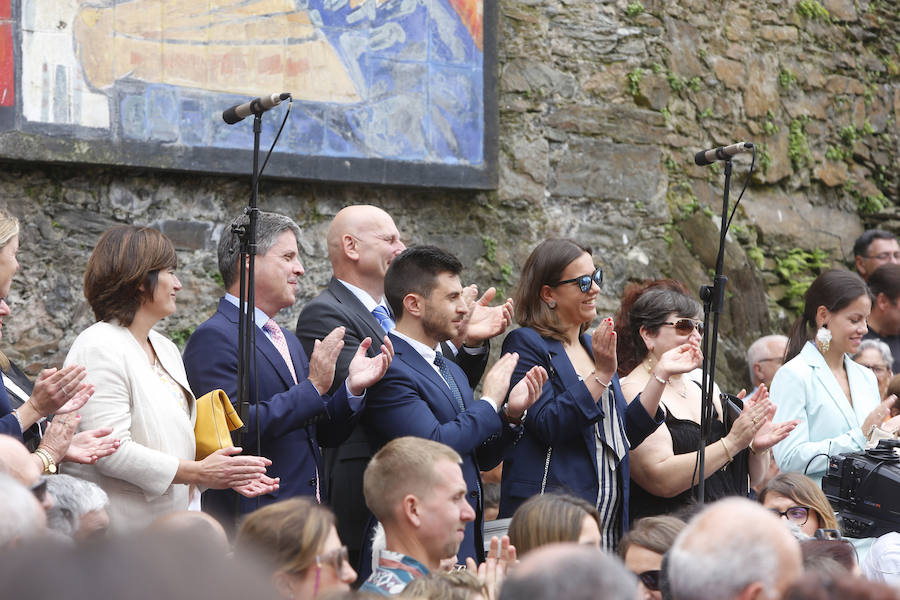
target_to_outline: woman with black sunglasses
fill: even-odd
[[[693,501],[695,486],[699,480],[696,466],[700,432],[701,395],[700,376],[702,323],[699,319],[701,308],[680,283],[672,280],[661,280],[627,287],[617,319],[619,334],[619,372],[623,375],[622,388],[626,398],[632,398],[654,380],[661,386],[660,404],[665,413],[665,423],[631,451],[631,477],[635,484],[631,496],[631,513],[633,519],[676,511]],[[713,401],[716,414],[705,451],[705,501],[710,502],[729,495],[747,496],[750,487],[759,481],[769,466],[769,449],[787,436],[797,423],[772,424],[771,419],[775,410],[762,384],[756,393],[745,401],[744,410],[727,431],[722,419],[723,411],[718,389],[714,386]],[[666,352],[685,345],[692,347],[697,359],[692,369],[666,376],[659,374],[657,365]]]
[[[599,512],[603,547],[613,551],[628,524],[629,474],[628,451],[657,428],[664,418],[655,400],[645,399],[626,405],[616,374],[616,336],[612,319],[606,317],[591,335],[584,333],[597,316],[596,303],[602,281],[602,271],[594,262],[589,249],[570,240],[548,239],[537,246],[525,262],[515,297],[515,317],[521,327],[507,334],[502,352],[517,352],[520,356],[510,384],[514,385],[535,365],[543,366],[550,376],[539,399],[525,414],[523,436],[504,460],[499,517],[510,517],[527,498],[555,490],[584,499]],[[692,368],[695,358],[690,352],[676,351],[665,356],[657,367],[664,376]]]

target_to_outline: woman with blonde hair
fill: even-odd
[[[599,547],[601,542],[600,517],[596,509],[589,503],[583,499],[568,495],[551,493],[535,496],[523,503],[516,511],[511,520],[508,533],[511,545],[516,548],[517,555],[521,557],[535,548],[552,543],[569,542],[592,545]]]
[[[822,490],[808,477],[799,473],[780,473],[763,488],[759,495],[759,503],[779,516],[797,525],[805,535],[814,536],[817,529],[839,529],[834,510]]]
[[[263,561],[265,567],[271,570],[274,584],[282,598],[299,598],[310,599],[322,594],[349,590],[349,586],[357,577],[348,560],[347,547],[342,545],[337,533],[334,515],[329,509],[306,497],[297,497],[260,508],[245,518],[238,532],[235,544],[235,554]]]

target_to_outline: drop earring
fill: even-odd
[[[826,353],[830,350],[830,346],[832,338],[832,335],[829,329],[827,329],[827,324],[823,324],[818,330],[815,337],[815,343],[822,354]]]
[[[547,302],[547,306],[552,310],[556,308],[557,304],[556,302],[551,300]]]

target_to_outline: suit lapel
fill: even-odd
[[[255,344],[257,351],[257,356],[262,355],[281,378],[286,388],[293,386],[294,382],[287,365],[280,353],[266,336],[265,332],[254,323],[255,329]],[[238,324],[238,308],[223,297],[219,303],[219,310],[227,319]],[[301,373],[297,368],[296,349],[292,350],[289,342],[288,346],[290,354],[299,378]]]
[[[425,378],[435,387],[438,389],[452,410],[453,414],[457,414],[460,412],[456,401],[453,397],[451,393],[448,385],[433,367],[410,345],[404,340],[392,334],[391,333],[390,337],[395,349],[395,358],[398,358]],[[422,398],[427,402],[431,399],[428,398]],[[437,402],[437,399],[433,399],[432,402]],[[464,397],[464,404],[467,404]],[[459,381],[456,386],[460,386]]]
[[[375,318],[373,314],[369,312],[359,299],[337,279],[333,277],[328,285],[328,289],[337,300],[355,314],[366,326],[369,330],[368,336],[372,337],[373,343],[369,350],[371,354],[380,347],[380,340],[382,340],[385,334],[381,326]]]
[[[849,428],[853,428],[858,425],[851,403],[847,398],[823,357],[813,344],[807,343],[803,348],[801,353],[813,369],[814,374],[820,384],[827,392],[829,397],[836,407],[844,417]],[[853,388],[851,380],[851,394]],[[848,382],[850,377],[848,370]]]

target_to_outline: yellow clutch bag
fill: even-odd
[[[230,401],[226,393],[219,388],[204,395],[196,400],[196,420],[194,428],[196,443],[196,460],[201,460],[216,451],[233,445],[230,432],[243,426],[243,423]]]

